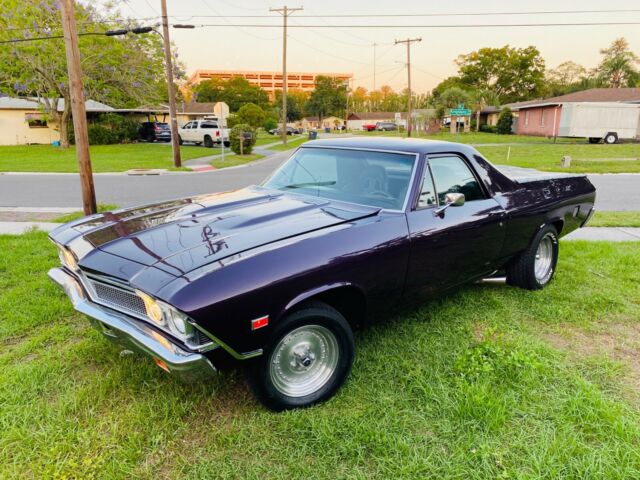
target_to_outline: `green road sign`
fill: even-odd
[[[453,116],[470,116],[472,113],[471,109],[461,108],[450,109],[450,115]]]

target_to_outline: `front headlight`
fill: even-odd
[[[56,243],[58,250],[58,255],[62,264],[68,268],[73,271],[78,271],[78,265],[77,260],[74,254],[68,249]]]
[[[148,317],[161,328],[165,330],[186,342],[194,336],[194,328],[188,320],[188,316],[165,303],[155,299],[142,291],[136,290],[136,294],[143,300],[146,312]]]

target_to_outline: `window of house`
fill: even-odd
[[[27,121],[29,128],[47,128],[47,121],[43,119],[29,119]]]
[[[438,200],[441,205],[445,204],[445,196],[449,193],[461,193],[465,195],[465,201],[471,201],[484,199],[485,197],[480,186],[473,173],[463,160],[457,156],[444,156],[429,159],[429,164],[434,182]]]

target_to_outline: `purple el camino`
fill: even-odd
[[[59,227],[49,235],[59,249],[62,266],[51,270],[49,276],[63,287],[76,309],[88,316],[105,337],[128,349],[144,352],[169,373],[188,378],[202,378],[228,366],[244,365],[252,391],[267,407],[276,410],[307,406],[329,399],[347,379],[354,357],[353,329],[411,299],[424,299],[468,282],[492,275],[506,275],[507,284],[531,290],[543,288],[553,277],[562,236],[586,224],[593,212],[595,189],[584,175],[554,174],[504,167],[496,168],[471,147],[454,143],[405,139],[359,138],[307,142],[261,185],[230,192],[210,194],[94,215]]]

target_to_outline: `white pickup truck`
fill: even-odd
[[[230,145],[229,138],[229,130],[225,128],[220,128],[217,120],[193,120],[180,127],[178,131],[179,139],[179,143],[188,142],[192,142],[198,145],[202,144],[209,149],[215,144],[219,145],[223,143],[226,147]]]

